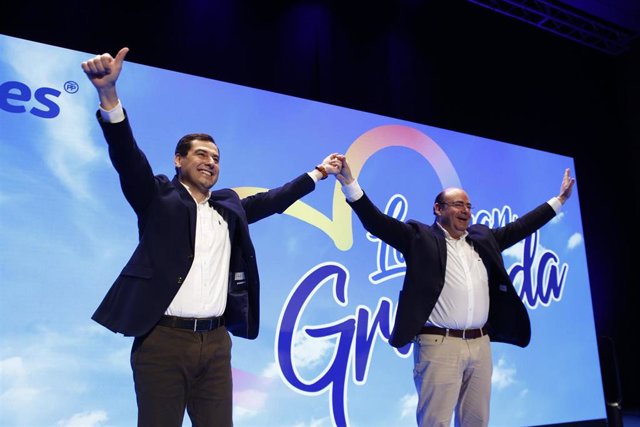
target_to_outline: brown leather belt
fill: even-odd
[[[210,331],[226,324],[223,317],[198,318],[186,318],[164,315],[158,323],[160,325],[174,328],[187,329],[195,332]]]
[[[473,329],[460,330],[454,329],[442,328],[431,326],[423,326],[421,329],[419,334],[433,334],[445,336],[448,336],[465,339],[476,339],[488,334],[487,328]]]

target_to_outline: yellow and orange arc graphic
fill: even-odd
[[[439,178],[442,188],[461,186],[459,177],[446,153],[429,137],[422,132],[412,127],[401,125],[384,125],[372,129],[364,133],[354,141],[345,153],[354,176],[357,177],[368,159],[382,149],[392,147],[405,147],[418,153],[431,165]],[[297,201],[287,209],[284,213],[316,227],[324,232],[334,243],[339,250],[346,251],[350,249],[353,243],[352,222],[351,209],[345,201],[339,183],[336,179],[333,195],[333,206],[332,219],[328,217],[313,207],[301,201]],[[259,187],[238,187],[233,189],[243,198],[267,190]]]

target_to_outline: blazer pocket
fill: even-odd
[[[153,276],[153,269],[150,267],[142,265],[137,265],[126,265],[121,272],[121,276],[135,277],[140,278],[147,279],[151,279]]]
[[[240,271],[236,272],[229,272],[229,287],[228,292],[234,295],[238,293],[245,293],[248,289],[248,282],[245,271]]]

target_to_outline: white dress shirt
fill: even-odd
[[[208,202],[208,198],[204,201],[199,203],[194,199],[197,208],[194,256],[193,263],[178,292],[164,314],[192,318],[202,318],[222,315],[226,307],[231,246],[227,220],[215,209]],[[189,189],[188,185],[182,184],[185,188]]]
[[[466,240],[468,233],[467,231],[458,239],[453,238],[438,222],[437,225],[444,231],[447,250],[447,259],[444,286],[436,304],[426,324],[443,328],[456,329],[474,329],[483,327],[488,319],[489,305],[489,292],[487,271],[480,257],[473,247],[473,243]]]

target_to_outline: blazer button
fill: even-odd
[[[180,286],[183,282],[183,278],[182,277],[178,277],[177,282]]]

